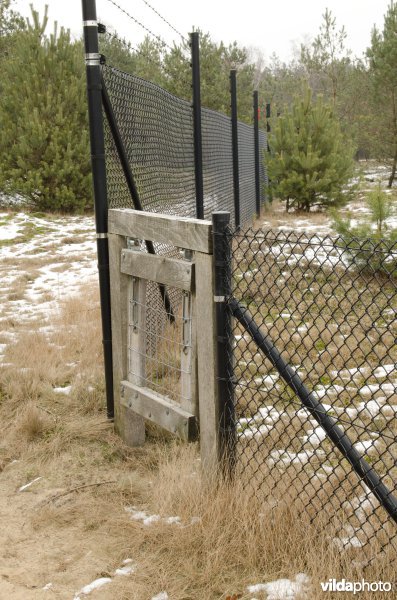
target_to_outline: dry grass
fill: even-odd
[[[285,203],[276,200],[270,205],[266,204],[262,211],[260,217],[254,220],[252,227],[253,230],[259,230],[263,227],[268,228],[276,228],[280,226],[290,226],[292,229],[295,226],[297,219],[307,222],[307,225],[327,225],[329,222],[329,217],[325,211],[316,211],[308,213],[302,212],[291,212],[287,213],[285,209]]]
[[[51,330],[42,332],[15,321],[16,340],[7,350],[4,367],[0,368],[0,415],[3,433],[0,443],[0,465],[2,489],[0,508],[4,524],[0,539],[0,547],[5,548],[2,557],[2,572],[22,593],[7,593],[6,598],[42,598],[42,586],[51,581],[58,598],[70,599],[77,590],[97,577],[112,575],[125,558],[132,558],[137,567],[135,573],[127,577],[117,577],[95,595],[103,600],[146,600],[165,589],[172,600],[223,599],[230,597],[251,598],[246,586],[306,572],[313,582],[301,598],[316,600],[321,596],[319,582],[331,578],[361,579],[362,571],[352,562],[363,558],[357,550],[340,553],[331,541],[335,532],[325,510],[312,525],[307,514],[297,512],[298,504],[284,501],[291,493],[288,474],[278,482],[276,490],[270,477],[257,498],[243,488],[241,478],[232,483],[206,479],[201,472],[197,445],[185,446],[151,437],[144,448],[129,449],[115,436],[105,413],[101,339],[97,293],[86,287],[77,299],[65,300],[50,320]],[[385,561],[375,562],[364,572],[367,580],[392,580],[394,576]],[[125,508],[132,507],[163,517],[151,526],[130,518]],[[319,491],[301,478],[301,489],[313,498]],[[24,493],[18,492],[19,487],[38,477],[43,478]],[[54,388],[72,386],[69,395],[54,392]],[[163,518],[179,516],[181,524],[167,524]],[[282,441],[273,439],[274,448]],[[362,599],[377,596],[361,594]],[[295,432],[300,424],[292,423]],[[326,594],[331,599],[338,594]]]

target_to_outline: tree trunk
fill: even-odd
[[[394,180],[395,178],[397,167],[397,146],[396,144],[393,160],[392,167],[392,171],[389,178],[388,183],[388,188],[391,188]]]
[[[392,167],[392,171],[388,181],[388,188],[391,188],[396,175],[397,161],[397,117],[396,98],[394,88],[392,93],[393,113],[393,129],[394,145],[395,147]]]

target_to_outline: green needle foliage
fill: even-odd
[[[307,212],[314,208],[329,207],[337,207],[348,201],[351,190],[347,191],[346,186],[353,172],[353,151],[342,136],[339,125],[330,106],[324,103],[320,95],[313,102],[311,90],[307,87],[300,98],[295,98],[291,110],[278,118],[269,141],[272,153],[268,163],[269,178],[271,182],[271,192],[273,197],[277,197],[286,202],[287,211],[291,208]]]
[[[71,43],[69,32],[62,29],[48,37],[44,33],[47,23],[47,11],[41,23],[37,12],[32,10],[32,23],[28,19],[26,30],[15,34],[13,52],[2,65],[2,80],[0,102],[0,189],[10,194],[18,194],[29,205],[40,211],[52,210],[66,212],[81,211],[92,207],[89,150],[85,89],[85,78],[82,55],[83,51],[81,42]]]
[[[382,33],[375,27],[372,32],[371,47],[367,49],[367,55],[369,62],[370,88],[375,106],[374,114],[376,127],[374,129],[374,153],[376,157],[390,165],[391,170],[387,186],[391,187],[396,177],[397,171],[397,71],[396,66],[397,62],[397,5],[391,1],[384,19],[384,24]]]
[[[359,222],[353,221],[350,217],[344,218],[335,213],[333,225],[348,252],[351,262],[365,271],[381,273],[392,273],[397,276],[397,231],[393,228],[389,227],[387,221],[393,215],[393,198],[383,190],[380,181],[376,188],[367,194],[365,201],[369,213]]]

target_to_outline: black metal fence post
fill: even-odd
[[[270,121],[271,115],[271,105],[272,104],[268,103],[266,105],[266,121],[267,141],[267,151],[270,152],[270,148],[269,144],[268,135],[271,131]]]
[[[236,434],[234,410],[233,355],[231,340],[232,327],[231,322],[231,315],[228,309],[228,302],[231,292],[231,250],[227,233],[230,220],[230,212],[219,211],[212,214],[213,234],[214,278],[215,282],[214,299],[216,306],[217,369],[218,383],[219,413],[219,437],[220,457],[224,474],[229,476],[233,473],[235,462],[236,440]]]
[[[104,359],[106,387],[107,413],[108,418],[114,418],[112,350],[110,300],[109,252],[108,245],[108,214],[104,135],[102,111],[101,80],[101,71],[98,41],[98,27],[95,0],[82,0],[82,8],[85,54],[87,89],[92,168],[93,180],[98,263]]]
[[[204,219],[204,195],[203,172],[202,145],[201,110],[201,93],[200,68],[199,32],[194,32],[190,34],[191,39],[192,75],[193,111],[194,139],[195,174],[196,196],[196,216],[200,219]]]
[[[233,164],[233,178],[234,200],[235,224],[236,228],[240,228],[240,195],[239,172],[238,134],[238,120],[237,97],[237,83],[236,70],[231,70],[230,75],[231,110],[232,140]]]
[[[259,136],[259,106],[258,91],[254,91],[253,94],[254,128],[254,141],[255,163],[255,188],[256,210],[256,216],[259,217],[261,208],[261,192],[260,188],[261,184],[260,179],[260,159]]]

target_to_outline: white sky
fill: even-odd
[[[267,58],[274,52],[284,60],[289,60],[293,54],[293,48],[317,35],[326,7],[330,9],[336,20],[338,29],[344,25],[348,35],[347,44],[356,56],[361,56],[370,42],[371,31],[374,24],[383,28],[383,17],[389,5],[390,0],[273,0],[269,2],[246,0],[238,3],[225,0],[197,0],[193,1],[181,0],[148,0],[172,25],[184,35],[190,32],[194,26],[210,33],[213,40],[228,43],[235,40],[242,46],[259,48]],[[60,24],[70,29],[74,36],[79,37],[82,31],[81,18],[81,0],[17,0],[13,6],[25,16],[29,16],[31,2],[41,14],[48,3],[50,21],[55,20]],[[112,26],[121,36],[127,39],[134,45],[140,42],[145,32],[125,15],[112,5],[109,0],[97,0],[98,19]],[[114,0],[123,8],[170,44],[177,38],[176,34],[166,25],[144,4],[143,0]]]

